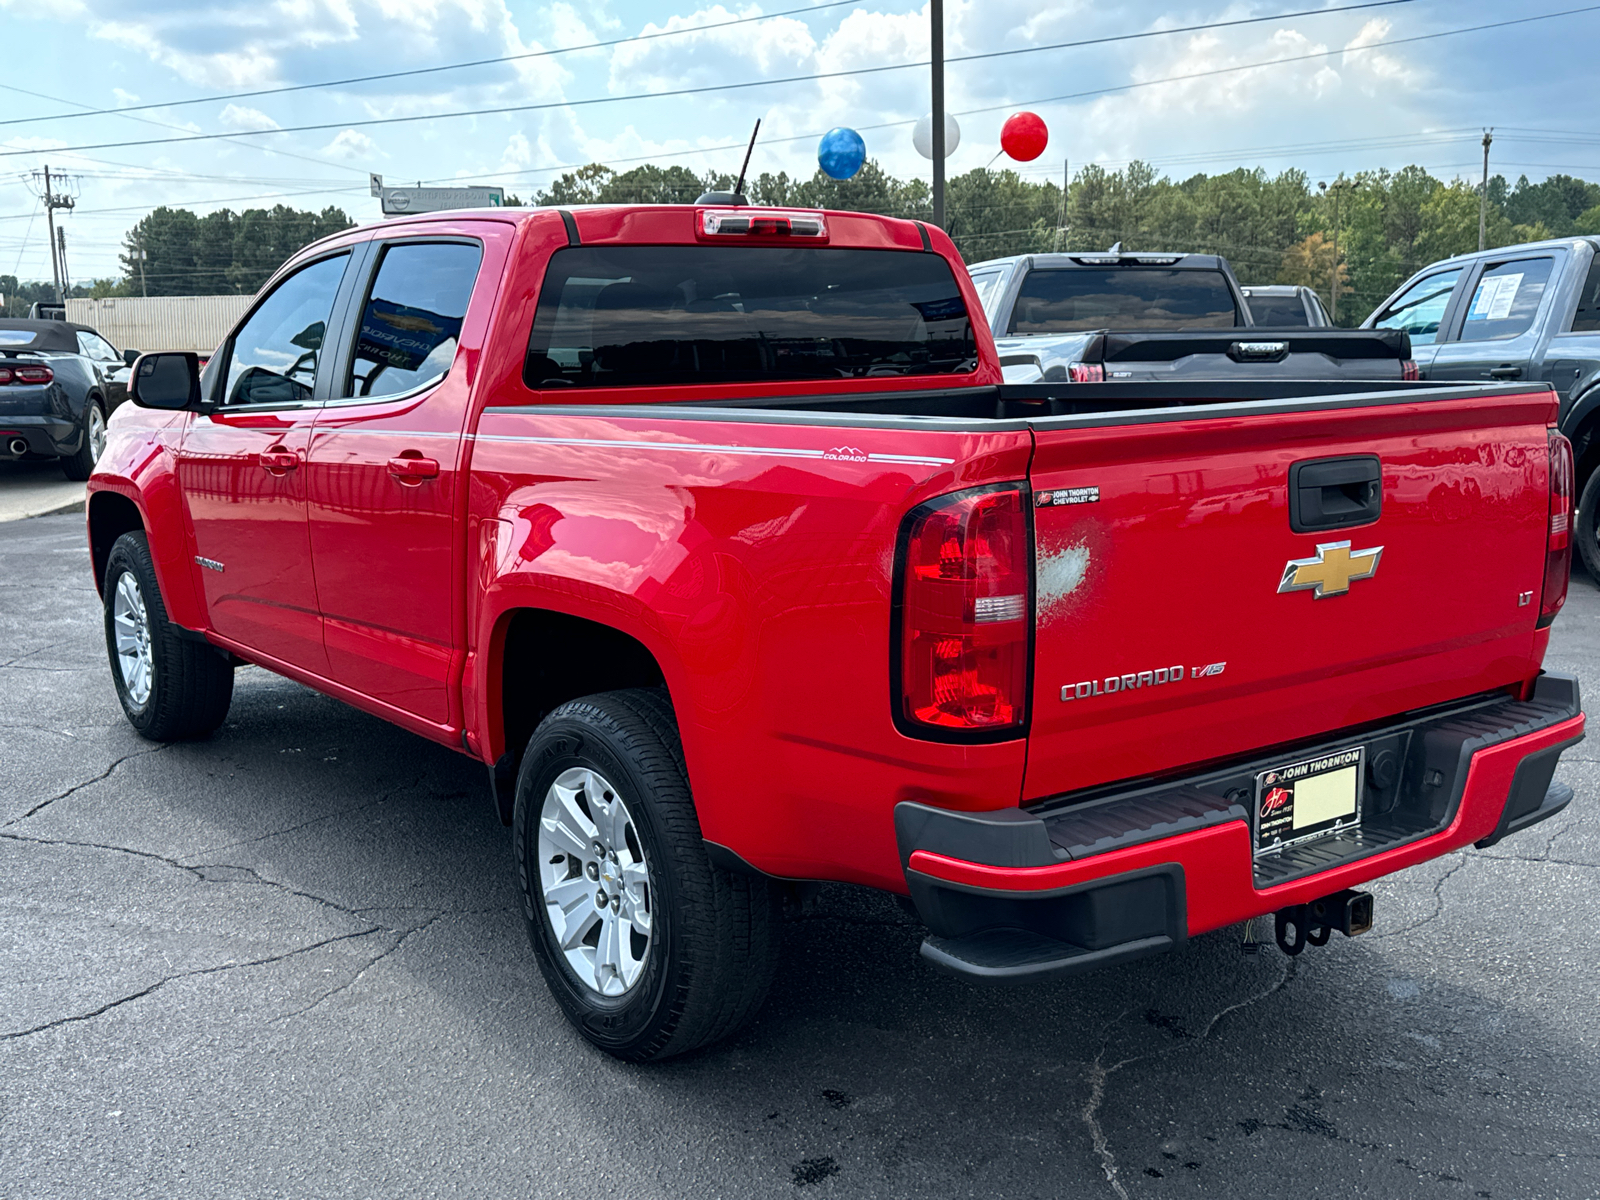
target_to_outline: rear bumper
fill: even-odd
[[[9,444],[17,436],[28,442],[28,453],[44,455],[58,455],[75,453],[80,443],[81,425],[72,419],[57,415],[0,411],[0,457],[14,457]]]
[[[1559,812],[1572,798],[1571,789],[1551,782],[1559,754],[1582,738],[1585,724],[1575,677],[1546,673],[1527,702],[1492,698],[1174,782],[1028,812],[954,813],[913,804],[898,805],[895,823],[911,898],[931,932],[921,952],[941,967],[984,979],[1017,980],[1072,972],[1157,952],[1197,934],[1317,899],[1469,845],[1486,846]],[[1389,789],[1366,784],[1371,810],[1361,828],[1258,860],[1253,854],[1250,818],[1254,802],[1239,785],[1263,767],[1357,744],[1396,754],[1399,768]]]

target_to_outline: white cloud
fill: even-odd
[[[280,124],[265,113],[256,108],[228,103],[219,114],[219,122],[228,129],[244,131],[276,130],[281,128]]]
[[[361,161],[374,159],[380,156],[379,146],[368,134],[354,129],[346,129],[339,132],[321,151],[323,155],[343,161]]]

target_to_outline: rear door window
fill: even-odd
[[[1516,259],[1486,267],[1479,279],[1467,309],[1460,337],[1460,341],[1501,340],[1517,337],[1532,326],[1553,269],[1553,257]]]
[[[1374,318],[1372,327],[1380,329],[1395,329],[1407,332],[1414,345],[1426,345],[1434,343],[1451,295],[1461,275],[1461,267],[1427,276],[1410,285]]]
[[[451,367],[482,256],[481,247],[474,243],[399,243],[386,247],[362,312],[349,381],[342,394],[360,398],[394,396],[441,379]]]
[[[968,372],[976,368],[976,346],[966,305],[949,265],[936,254],[860,249],[700,246],[567,247],[554,253],[541,289],[523,375],[530,388],[636,386],[867,378]]]
[[[1244,323],[1224,274],[1220,271],[1200,269],[1165,269],[1145,267],[1032,270],[1024,277],[1013,309],[1010,332],[1020,334],[1107,330],[1129,331],[1227,328]]]

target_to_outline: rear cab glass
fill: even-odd
[[[1274,327],[1301,327],[1309,324],[1306,308],[1301,298],[1297,295],[1286,296],[1253,294],[1247,290],[1245,295],[1254,322],[1257,326]]]
[[[533,389],[820,380],[967,373],[977,368],[976,343],[965,301],[948,263],[935,254],[869,249],[695,246],[568,247],[553,254],[538,300],[524,368],[524,382]]]
[[[1013,306],[1010,333],[1035,334],[1105,330],[1125,331],[1230,328],[1244,323],[1225,275],[1219,270],[1130,266],[1105,268],[1037,269],[1027,272]]]

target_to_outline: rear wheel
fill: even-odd
[[[207,643],[188,637],[168,620],[156,580],[145,534],[129,533],[118,538],[108,557],[104,581],[105,632],[113,682],[127,719],[143,737],[162,742],[207,736],[222,724],[230,707],[234,672],[229,660]]]
[[[1600,468],[1589,475],[1580,496],[1573,533],[1575,538],[1580,558],[1592,581],[1600,585]]]
[[[543,721],[531,739],[518,779],[513,828],[527,927],[543,976],[566,1016],[591,1043],[623,1060],[646,1061],[683,1053],[731,1034],[760,1009],[775,970],[777,925],[774,893],[763,878],[725,872],[709,862],[690,793],[674,716],[663,692],[640,689],[599,694],[562,705]]]
[[[108,431],[106,414],[99,399],[91,398],[86,407],[82,444],[75,454],[60,460],[63,472],[70,481],[88,481],[107,443]]]

